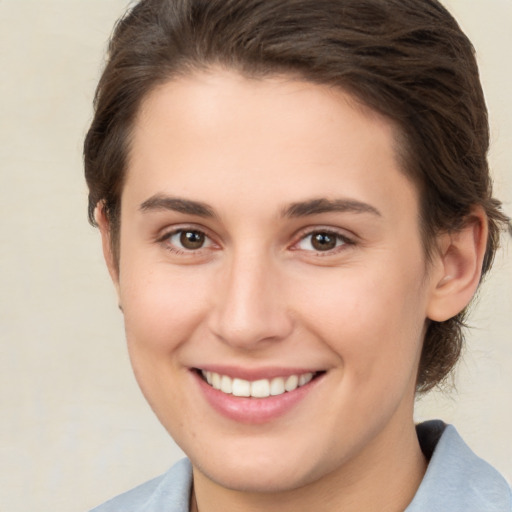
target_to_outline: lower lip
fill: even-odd
[[[206,399],[213,409],[222,415],[237,422],[249,424],[260,424],[268,422],[278,418],[284,415],[305,399],[308,394],[312,391],[323,377],[323,375],[318,376],[307,384],[297,388],[290,392],[286,392],[280,395],[263,398],[255,398],[237,397],[215,389],[203,380],[197,371],[192,371],[198,384]]]

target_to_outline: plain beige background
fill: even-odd
[[[81,143],[91,116],[91,102],[111,27],[128,2],[124,0],[0,0],[0,337],[0,483],[0,511],[82,511],[167,469],[181,454],[153,416],[135,384],[124,347],[122,321],[101,255],[99,236],[86,220],[86,189],[82,178]],[[512,416],[512,242],[497,259],[494,275],[487,282],[471,323],[475,326],[469,337],[468,352],[457,374],[458,390],[448,395],[433,395],[418,404],[417,419],[440,417],[456,425],[470,445],[512,480],[512,449],[510,443]],[[478,51],[491,116],[493,140],[491,158],[498,196],[504,201],[507,214],[512,215],[512,0],[451,0],[447,2],[473,40]]]

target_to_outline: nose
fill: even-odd
[[[210,328],[213,333],[226,344],[246,350],[255,350],[263,347],[267,344],[282,340],[289,336],[293,329],[293,320],[288,307],[278,266],[267,259],[254,255],[245,255],[241,254],[236,257],[224,268],[219,277],[219,286],[215,300],[215,305],[210,316]]]

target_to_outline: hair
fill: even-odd
[[[368,107],[386,117],[396,126],[402,171],[416,184],[420,194],[420,226],[427,262],[431,257],[436,234],[459,230],[468,220],[474,207],[480,205],[488,217],[489,235],[481,274],[488,272],[499,243],[500,230],[509,220],[493,197],[487,159],[489,136],[487,113],[473,46],[448,11],[437,0],[141,0],[119,21],[110,40],[107,63],[96,90],[94,117],[84,144],[85,175],[89,189],[89,220],[95,226],[94,210],[101,203],[109,222],[114,256],[118,260],[121,197],[130,148],[130,137],[141,103],[155,87],[174,78],[220,65],[250,77],[289,75],[315,83],[339,87]],[[417,379],[417,392],[424,392],[443,382],[459,358],[463,343],[464,311],[444,322],[430,321],[427,327]]]

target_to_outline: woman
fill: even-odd
[[[105,257],[124,315],[129,352],[138,383],[160,421],[188,456],[164,475],[99,507],[97,511],[330,510],[336,511],[511,510],[511,490],[499,474],[470,451],[453,428],[438,422],[413,425],[414,397],[436,386],[449,374],[460,354],[464,313],[492,260],[506,219],[492,193],[486,158],[488,135],[486,110],[472,47],[449,13],[435,0],[142,0],[119,22],[111,42],[108,61],[96,93],[95,116],[84,146],[90,220],[100,227]]]

